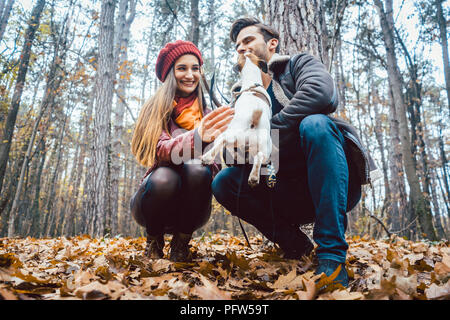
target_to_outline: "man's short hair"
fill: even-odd
[[[231,28],[230,33],[230,37],[231,41],[235,43],[238,35],[241,30],[249,26],[254,26],[258,27],[259,31],[263,36],[264,40],[266,43],[271,39],[275,38],[275,39],[279,40],[279,33],[273,28],[267,25],[260,22],[257,18],[251,17],[243,17],[245,18],[240,18],[234,21]],[[279,43],[275,51],[278,54],[280,46]]]

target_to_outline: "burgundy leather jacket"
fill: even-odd
[[[171,117],[168,124],[168,132],[164,130],[161,134],[157,144],[155,164],[148,169],[141,181],[141,183],[152,171],[161,166],[167,166],[176,165],[172,160],[172,155],[176,155],[179,159],[183,158],[183,152],[189,151],[191,159],[202,154],[202,152],[208,144],[203,142],[202,143],[197,129],[190,130],[188,131],[178,126]],[[220,166],[214,162],[210,167],[213,175],[213,178],[220,170]],[[204,106],[203,113],[205,115],[212,111]]]

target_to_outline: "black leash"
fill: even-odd
[[[213,92],[212,85],[211,87],[209,86],[205,76],[206,75],[202,74],[202,79],[206,90],[207,90],[209,94],[211,107],[213,110],[221,106],[221,103],[218,101]],[[214,80],[214,74],[213,77],[212,81],[214,85],[214,83],[213,78]],[[216,108],[214,108],[214,105],[216,105]]]
[[[241,176],[239,185],[238,189],[237,202],[236,207],[237,205],[236,212],[239,213],[239,204],[241,189],[242,184],[245,171],[245,167],[243,167],[241,172]],[[243,226],[241,222],[241,220],[237,215],[240,226],[245,238],[250,249],[253,250],[253,249],[250,244],[248,237]]]
[[[202,78],[205,88],[208,92],[210,99],[210,103],[211,107],[213,110],[222,105],[219,101],[214,93],[214,87],[216,82],[215,79],[217,64],[216,64],[214,68],[213,74],[211,79],[210,81],[210,85],[208,85],[208,83],[204,74],[202,74]],[[216,88],[222,98],[226,103],[228,105],[230,101],[226,98],[224,96],[220,91],[216,84]],[[215,105],[216,107],[213,106]]]

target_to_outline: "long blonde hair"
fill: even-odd
[[[156,156],[156,149],[159,138],[163,130],[168,131],[168,125],[173,109],[173,103],[177,88],[177,82],[172,68],[168,73],[166,78],[161,87],[159,87],[154,95],[145,102],[141,109],[133,134],[131,145],[131,150],[137,161],[142,165],[149,168],[155,164]],[[201,80],[196,88],[199,103],[199,107],[203,117],[203,94]],[[201,77],[204,75],[201,69]]]

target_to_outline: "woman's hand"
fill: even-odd
[[[223,132],[227,129],[228,125],[232,119],[234,115],[234,109],[227,106],[221,106],[208,114],[202,119],[200,124],[197,130],[203,142],[209,143],[213,141]]]

